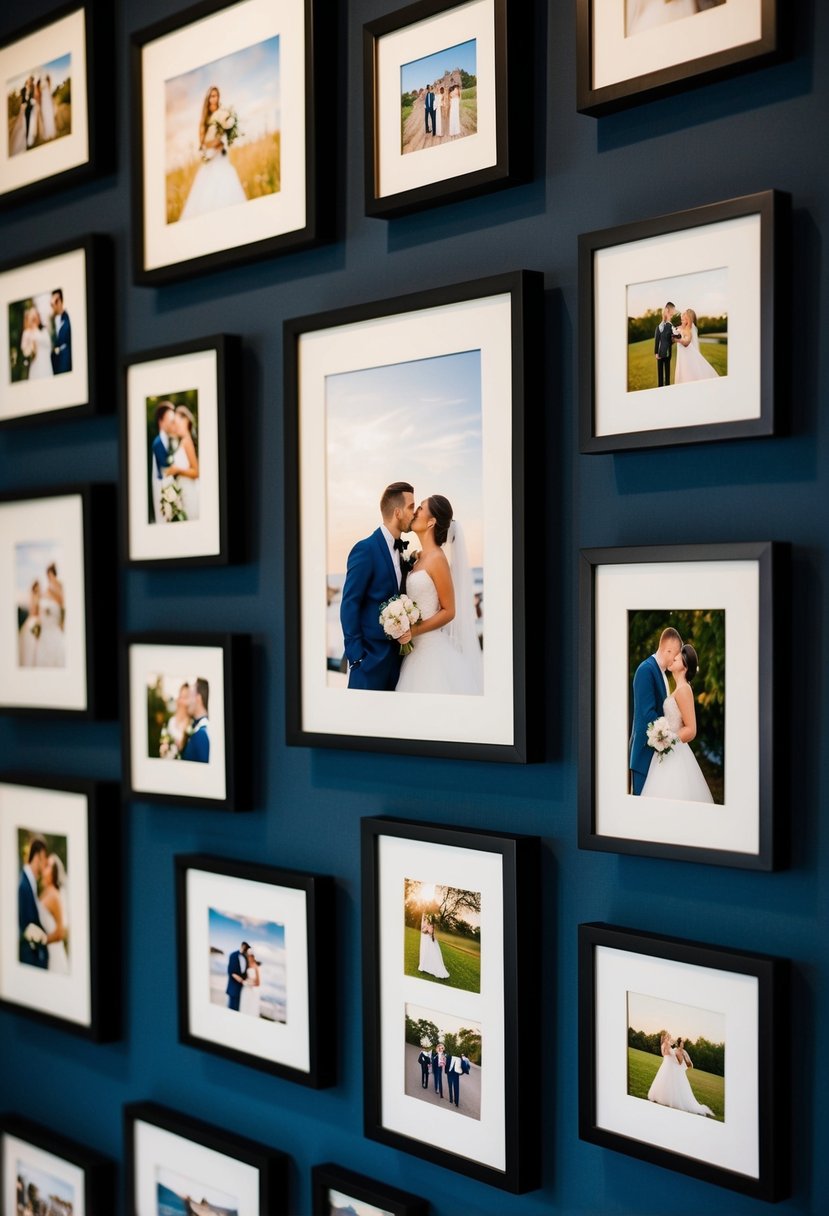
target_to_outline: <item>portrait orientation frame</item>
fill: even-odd
[[[227,468],[228,410],[241,373],[241,340],[235,336],[221,334],[128,356],[123,362],[121,502],[122,550],[126,564],[135,567],[224,565],[244,559],[246,539],[244,492],[235,491],[232,510]],[[177,522],[171,541],[181,532],[178,544],[164,543],[168,530],[147,522],[152,503],[147,478],[147,431],[145,390],[153,387],[173,396],[187,389],[198,388],[200,446],[206,434],[216,449],[208,464],[203,447],[199,453],[199,484],[202,518]],[[234,417],[234,431],[238,435],[243,424],[243,410]]]
[[[331,1163],[325,1163],[311,1167],[312,1189],[312,1216],[330,1216],[332,1206],[329,1200],[329,1193],[332,1189],[349,1198],[379,1209],[391,1216],[428,1216],[429,1201]]]
[[[165,634],[156,632],[127,634],[122,651],[122,680],[126,702],[123,718],[123,796],[130,800],[237,812],[251,809],[252,787],[249,737],[235,725],[245,719],[244,708],[251,689],[251,638],[247,635],[224,633]],[[149,736],[146,684],[135,682],[146,678],[148,662],[157,673],[163,659],[168,659],[174,670],[161,668],[159,675],[209,675],[210,758],[206,764],[187,761],[188,767],[199,771],[174,779],[155,765],[175,765],[178,761],[145,754]],[[214,697],[216,681],[220,686],[218,713]],[[161,779],[172,784],[170,793]],[[215,734],[212,728],[214,722],[219,726]],[[189,778],[191,792],[185,792]],[[135,722],[140,708],[141,720]]]
[[[117,784],[69,777],[61,778],[15,772],[0,772],[0,824],[4,861],[0,885],[4,924],[15,923],[10,909],[17,904],[17,885],[21,878],[17,834],[23,827],[44,833],[65,835],[69,845],[68,919],[71,943],[78,943],[70,954],[69,975],[50,976],[48,968],[22,967],[18,961],[18,932],[0,948],[0,1007],[98,1043],[115,1041],[120,1037],[122,1009],[121,982],[117,962],[121,957],[121,909],[119,867],[111,863],[121,855],[120,807]]]
[[[286,415],[285,520],[286,581],[299,591],[286,602],[287,739],[289,744],[521,763],[536,759],[543,735],[537,710],[530,712],[535,664],[524,625],[528,588],[535,569],[526,559],[526,532],[534,492],[536,451],[525,443],[525,388],[539,350],[539,318],[543,311],[542,278],[535,272],[521,271],[284,322]],[[496,628],[500,650],[483,648],[483,694],[419,693],[415,699],[422,722],[431,721],[433,737],[413,736],[406,722],[395,736],[389,691],[335,687],[323,661],[330,639],[325,597],[328,573],[326,505],[332,493],[328,481],[340,471],[325,454],[330,439],[329,386],[350,376],[381,373],[395,378],[384,399],[405,398],[414,369],[428,367],[439,378],[445,355],[478,357],[480,388],[473,388],[469,372],[461,382],[462,391],[479,393],[480,438],[476,456],[487,491],[486,533],[480,518],[484,570],[497,549],[502,575],[488,582],[486,627]],[[413,463],[395,430],[389,429],[397,453],[370,498],[367,488],[352,543],[379,524],[379,500],[385,483]],[[443,415],[431,425],[450,427]],[[359,429],[349,422],[348,437]]]
[[[241,1210],[254,1216],[265,1216],[290,1210],[288,1199],[291,1158],[281,1151],[195,1119],[154,1102],[137,1102],[124,1107],[124,1139],[125,1213],[129,1216],[140,1216],[155,1209],[156,1186],[145,1178],[144,1171],[154,1164],[157,1174],[160,1158],[166,1155],[164,1169],[169,1171],[171,1161],[184,1180],[224,1190],[237,1185],[245,1198],[238,1203]]]
[[[10,1161],[19,1152],[29,1150],[33,1159],[32,1164],[39,1170],[56,1170],[62,1174],[61,1181],[80,1189],[83,1203],[77,1210],[85,1216],[107,1216],[115,1210],[116,1198],[116,1168],[114,1162],[93,1150],[26,1118],[13,1114],[2,1114],[0,1118],[0,1203],[3,1211],[13,1212],[16,1208],[14,1190],[17,1178],[13,1177]]]
[[[511,103],[512,86],[520,77],[522,47],[527,44],[530,9],[524,5],[509,5],[506,0],[420,0],[363,26],[365,205],[367,216],[390,218],[516,185],[531,178],[532,128],[528,112]],[[418,153],[403,154],[400,146],[401,66],[416,54],[422,38],[456,40],[475,31],[491,81],[489,105],[478,106],[475,135],[481,147],[465,148],[465,140],[450,145],[465,163],[454,173],[443,148],[421,149],[430,158],[424,165]],[[390,44],[388,62],[383,51],[384,41]],[[461,34],[465,16],[471,25]]]
[[[133,192],[133,261],[135,282],[145,285],[162,284],[308,247],[330,238],[334,225],[335,192],[330,179],[336,159],[333,127],[319,120],[336,76],[336,39],[318,36],[326,28],[327,14],[323,0],[289,0],[276,17],[265,0],[204,0],[131,35],[131,89],[133,100],[132,160]],[[159,178],[154,165],[165,162],[163,148],[150,148],[148,133],[158,124],[147,119],[146,103],[149,97],[163,130],[164,110],[158,99],[167,79],[209,64],[209,43],[205,43],[202,62],[193,59],[193,40],[211,37],[232,54],[253,45],[244,41],[255,28],[270,38],[279,36],[280,120],[280,137],[280,174],[280,188],[270,193],[267,207],[257,209],[254,223],[250,214],[241,240],[216,248],[216,215],[233,221],[235,208],[229,206],[194,218],[200,229],[182,244],[182,232],[165,233],[166,183]],[[184,37],[187,30],[198,24],[198,33]],[[246,203],[266,202],[263,196]]]
[[[12,657],[8,643],[0,650],[0,713],[55,718],[98,719],[114,717],[117,706],[117,689],[112,674],[117,613],[114,607],[117,593],[112,556],[116,540],[116,493],[113,485],[89,484],[0,492],[0,568],[6,577],[0,579],[0,587],[8,590],[8,600],[0,606],[7,622],[14,619],[14,596],[15,536],[20,540],[21,517],[43,517],[40,526],[49,528],[49,534],[38,539],[54,541],[57,532],[61,544],[83,569],[83,577],[66,590],[65,612],[82,617],[82,626],[75,633],[71,618],[68,622],[67,662],[62,666],[20,666],[19,656]]]
[[[579,1138],[585,1141],[762,1200],[777,1202],[789,1194],[787,1053],[777,1048],[788,1041],[788,993],[789,961],[600,923],[579,924]],[[725,1046],[724,1101],[725,1116],[722,1122],[662,1106],[629,1092],[627,1053],[629,1036],[627,994],[644,990],[671,1004],[726,1013],[728,1030]],[[742,1117],[750,1132],[736,1126]]]
[[[329,947],[331,923],[335,913],[335,888],[332,878],[264,865],[243,863],[204,855],[179,855],[174,858],[176,883],[177,953],[183,964],[178,971],[178,1006],[179,1040],[184,1043],[313,1088],[327,1087],[335,1083],[336,1024],[333,977],[336,956]],[[224,1011],[198,1007],[194,994],[200,988],[206,989],[204,972],[192,955],[191,940],[197,917],[210,907],[210,879],[230,881],[220,888],[221,907],[226,915],[230,890],[238,888],[238,898],[247,897],[257,899],[257,922],[267,918],[264,908],[272,909],[280,895],[283,901],[288,959],[287,1000],[293,1011],[285,1042],[268,1058],[265,1035],[259,1036],[259,1024],[238,1027],[237,1046],[209,1036],[211,1028],[218,1035],[231,1029]],[[304,957],[290,962],[291,937],[305,941]],[[307,1069],[286,1062],[307,1055]],[[263,1029],[277,1034],[274,1022]],[[268,903],[266,888],[272,890],[272,903]],[[297,1040],[296,1020],[301,1023]]]
[[[787,315],[787,277],[790,224],[790,195],[772,190],[585,234],[579,236],[579,276],[580,450],[585,453],[600,453],[738,438],[768,436],[783,428],[775,400],[783,393],[787,372],[787,348],[779,320]],[[659,281],[693,276],[706,255],[711,269],[728,274],[728,374],[693,384],[671,384],[663,400],[664,388],[629,389],[628,294],[630,284],[653,283],[655,299]],[[682,426],[670,422],[681,403],[686,411]]]
[[[70,0],[15,31],[0,47],[0,77],[4,82],[20,75],[20,66],[14,73],[15,56],[25,56],[24,72],[34,67],[31,56],[38,62],[52,63],[44,57],[74,52],[81,69],[79,79],[72,75],[71,90],[73,113],[77,107],[79,130],[25,151],[19,172],[15,172],[16,156],[9,155],[5,146],[0,150],[0,210],[15,206],[22,202],[55,194],[56,189],[70,188],[111,170],[114,166],[113,47],[113,9],[105,0]],[[35,158],[35,165],[28,164],[29,176],[25,172],[30,157]]]
[[[775,0],[743,0],[738,11],[729,13],[724,5],[716,5],[684,21],[681,39],[677,27],[661,25],[631,37],[625,37],[623,6],[615,0],[577,0],[577,110],[597,117],[634,105],[677,94],[677,90],[698,86],[765,66],[783,56],[784,47],[783,4]],[[678,33],[674,46],[665,38],[666,29]],[[705,20],[696,29],[687,27],[701,18]]]
[[[0,427],[16,427],[108,412],[112,409],[112,390],[114,335],[112,300],[113,282],[112,242],[108,236],[93,234],[5,261],[0,267],[0,313],[4,336],[0,349]],[[10,331],[10,308],[32,297],[33,279],[39,296],[50,294],[55,287],[63,289],[66,314],[74,318],[70,368],[45,379],[13,381],[12,372],[13,356]],[[82,304],[79,317],[74,301],[80,299]]]
[[[538,974],[529,945],[539,909],[539,841],[534,837],[484,832],[379,816],[361,820],[364,1068],[364,1135],[509,1192],[522,1193],[540,1185],[539,1075],[537,1067],[516,1066],[514,1084],[505,1085],[507,1043],[512,1058],[536,1059],[539,1028],[537,990]],[[480,959],[477,986],[437,983],[406,971],[406,948],[401,930],[404,914],[404,887],[407,879],[445,886],[447,878],[457,878],[468,893],[478,893]],[[479,1027],[479,1060],[459,1082],[459,1097],[466,1105],[469,1085],[478,1109],[450,1109],[441,1105],[403,1092],[408,1068],[405,1033],[410,1011],[445,1019],[443,1025],[433,1023],[438,1035]],[[417,1076],[414,1095],[420,1095],[421,1081]]]
[[[774,639],[785,636],[785,609],[782,599],[790,557],[788,545],[778,542],[751,542],[735,544],[658,546],[583,550],[580,559],[579,848],[770,871],[786,862],[782,817],[774,814],[783,776],[775,763],[774,690],[780,687],[786,659]],[[617,689],[622,681],[628,694],[628,611],[645,609],[660,611],[723,609],[725,623],[724,804],[711,803],[711,815],[705,812],[706,803],[663,797],[641,799],[627,792],[628,739],[631,707]],[[728,690],[740,687],[741,711],[729,710]],[[620,734],[605,717],[615,709],[624,724]]]

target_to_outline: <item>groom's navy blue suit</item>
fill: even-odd
[[[243,954],[239,951],[233,951],[229,957],[228,966],[228,980],[226,991],[228,998],[228,1008],[239,1012],[240,1001],[243,985],[234,978],[234,974],[244,976],[246,967],[242,965]]]
[[[647,744],[647,725],[663,715],[663,705],[667,694],[664,675],[655,657],[651,655],[638,666],[633,679],[633,722],[630,743],[630,768],[632,776],[632,791],[634,795],[640,795],[648,772],[653,751]]]
[[[19,962],[43,968],[48,968],[48,947],[44,944],[30,945],[22,935],[29,924],[35,924],[42,929],[37,902],[28,877],[25,871],[21,871],[18,892],[19,944]]]
[[[70,372],[72,368],[72,348],[71,325],[69,316],[65,311],[58,320],[55,329],[55,343],[51,355],[51,359],[54,375]]]
[[[369,537],[358,542],[349,554],[340,610],[340,618],[344,636],[345,654],[350,666],[348,688],[393,691],[399,678],[400,663],[399,646],[389,640],[379,622],[380,604],[399,593],[398,578],[385,536],[379,527]]]

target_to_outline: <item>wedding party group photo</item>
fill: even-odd
[[[725,1122],[725,1017],[722,1012],[711,1011],[641,993],[627,992],[628,1023],[628,1074],[628,1095],[683,1113]]]
[[[627,392],[715,379],[728,375],[728,268],[719,268],[629,285],[627,291]]]
[[[65,626],[66,622],[66,597],[64,587],[64,546],[56,541],[38,540],[18,543],[14,546],[15,566],[15,591],[17,611],[18,663],[19,668],[63,668],[66,664]]]
[[[477,90],[477,39],[472,39],[401,65],[400,71],[401,91],[401,153],[406,154],[443,145],[477,133],[478,125]]]
[[[7,83],[8,155],[13,157],[71,134],[71,55],[67,53],[46,63],[28,69]]]
[[[8,341],[10,380],[12,384],[50,379],[72,371],[72,334],[71,323],[63,288],[59,285],[47,290],[38,290],[31,295],[8,303]]]
[[[404,882],[404,975],[478,994],[481,989],[481,893],[435,883],[406,878]]]
[[[471,1119],[481,1120],[482,1027],[473,1020],[407,1002],[405,1009],[405,1065],[404,1092],[409,1097],[462,1114]]]

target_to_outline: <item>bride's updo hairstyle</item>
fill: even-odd
[[[694,309],[690,308],[686,308],[686,313],[692,326],[697,326],[697,315]]]
[[[430,515],[435,519],[435,540],[438,546],[443,546],[446,542],[453,515],[452,505],[447,498],[441,495],[431,495],[428,500],[428,507]]]
[[[686,643],[682,647],[681,652],[685,667],[686,679],[690,684],[697,673],[699,665],[697,653],[692,645]]]

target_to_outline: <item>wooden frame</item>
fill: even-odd
[[[38,1167],[64,1167],[64,1177],[60,1180],[72,1187],[74,1200],[74,1181],[83,1187],[83,1205],[81,1209],[85,1216],[106,1216],[114,1210],[116,1200],[115,1165],[108,1158],[41,1125],[19,1116],[11,1114],[0,1117],[0,1201],[11,1214],[14,1196],[9,1194],[10,1174],[6,1172],[5,1163],[7,1148],[6,1139],[19,1141],[34,1151]]]
[[[430,1204],[425,1200],[332,1163],[326,1163],[312,1167],[311,1175],[312,1185],[312,1216],[330,1216],[332,1204],[329,1198],[331,1189],[352,1200],[373,1206],[392,1216],[427,1216]]]
[[[582,1140],[772,1203],[789,1194],[787,1052],[780,1047],[788,1041],[788,1012],[786,1001],[789,967],[785,960],[597,923],[579,925],[579,1135]],[[645,1103],[632,1089],[632,1076],[619,1055],[629,1045],[630,1004],[624,1001],[626,984],[635,984],[637,994],[649,981],[660,998],[663,1019],[679,1022],[668,1033],[684,1028],[695,1007],[729,1011],[725,1040],[724,1119],[713,1120],[682,1108],[664,1119],[657,1096]],[[754,1124],[741,1141],[733,1123],[742,1117]],[[660,979],[660,964],[670,964],[672,978]],[[598,1003],[598,972],[602,972],[602,1007]],[[730,1055],[741,1064],[742,1072],[734,1069]],[[628,972],[621,970],[629,954]],[[740,1093],[741,1081],[750,1094]]]
[[[389,818],[370,818],[362,820],[364,1097],[364,1135],[515,1194],[539,1185],[539,1074],[536,1068],[517,1067],[505,1085],[506,1053],[535,1056],[538,1031],[537,967],[527,943],[538,940],[528,928],[538,918],[538,843],[535,838],[486,833]],[[451,967],[442,962],[443,980],[426,963],[409,958],[395,918],[405,919],[407,902],[417,901],[425,883],[436,900],[439,893],[466,897],[467,916],[480,915],[478,976],[452,954],[446,937],[443,947]],[[469,1041],[467,1066],[455,1089],[455,1111],[448,1076],[449,1104],[444,1104],[442,1063],[429,1072],[414,1055],[411,1036],[419,1027],[431,1026],[432,1064],[445,1039],[446,1063]],[[420,1038],[421,1054],[429,1054],[425,1039]]]

